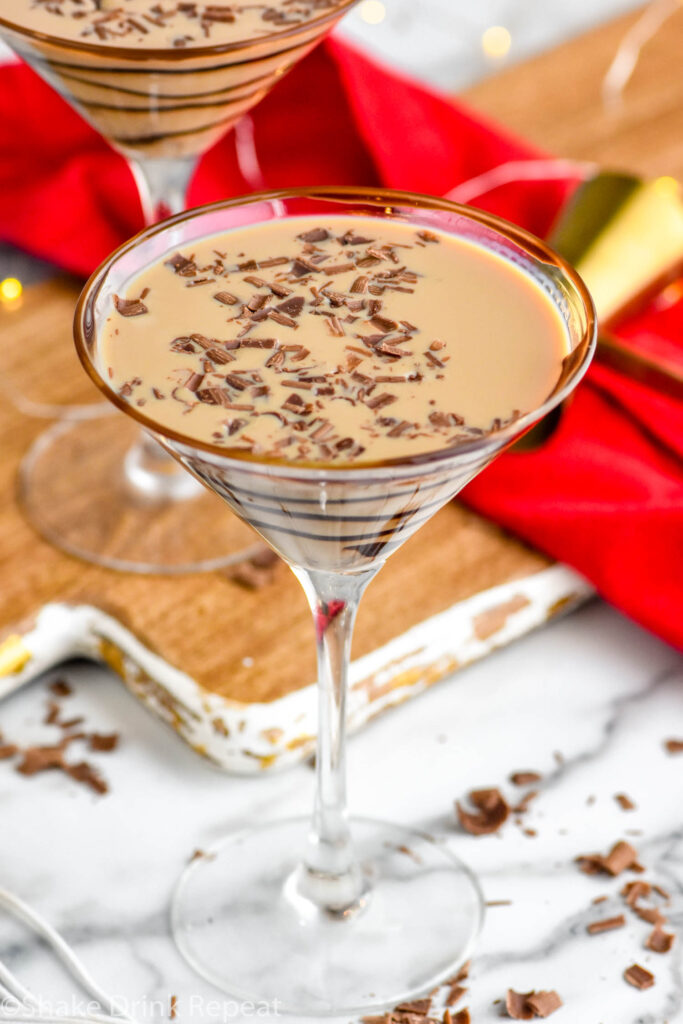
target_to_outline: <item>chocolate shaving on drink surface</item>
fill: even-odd
[[[683,753],[683,739],[673,738],[665,740],[664,744],[665,748],[669,754],[678,754]]]
[[[148,308],[140,298],[134,299],[129,299],[123,298],[114,294],[114,304],[118,313],[124,317],[134,317],[148,313]]]
[[[648,989],[655,984],[655,976],[650,972],[638,964],[633,964],[624,971],[624,979],[632,986],[640,990]]]
[[[635,804],[625,793],[617,793],[614,798],[622,810],[627,811],[631,811],[637,809]]]
[[[611,918],[603,919],[599,921],[592,922],[586,926],[586,931],[591,935],[595,935],[604,932],[620,928],[626,926],[626,920],[625,915],[621,914]]]
[[[459,822],[466,831],[473,835],[485,835],[498,831],[507,819],[510,812],[509,806],[499,790],[495,788],[470,791],[468,795],[471,803],[478,809],[478,813],[467,811],[457,800],[455,805]]]
[[[236,296],[229,292],[225,291],[220,291],[213,296],[216,300],[225,305],[233,305],[238,304],[239,300]]]

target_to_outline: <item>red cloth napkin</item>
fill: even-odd
[[[680,405],[598,364],[593,366],[549,445],[532,454],[505,454],[469,485],[462,497],[474,507],[588,577],[607,600],[660,636],[683,648],[683,473],[683,410]],[[538,156],[537,152],[452,103],[379,66],[333,38],[323,44],[277,86],[254,112],[256,145],[266,186],[329,184],[377,184],[440,195],[499,163]],[[125,163],[48,87],[22,64],[0,69],[0,236],[82,275],[90,272],[115,246],[141,227],[142,217],[136,191]],[[487,195],[477,204],[545,235],[572,184],[568,182],[508,185]],[[250,191],[239,169],[233,135],[228,135],[203,158],[188,196],[192,205]],[[679,345],[683,330],[683,300],[662,315],[641,316],[629,336],[661,337],[666,345]]]

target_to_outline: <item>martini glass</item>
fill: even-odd
[[[126,158],[137,183],[147,224],[184,209],[186,190],[199,157],[240,121],[333,27],[358,0],[307,0],[306,15],[281,6],[282,21],[263,21],[264,33],[248,39],[180,46],[114,45],[91,36],[74,40],[24,25],[20,16],[0,11],[0,34],[27,63],[50,84]],[[49,542],[91,563],[126,571],[170,574],[213,570],[239,561],[258,550],[243,523],[216,506],[191,477],[184,473],[159,445],[122,418],[80,401],[72,410],[64,405],[64,419],[41,435],[27,454],[20,471],[20,497],[26,517]],[[11,359],[19,375],[10,392],[20,391],[26,381],[31,392],[23,404],[35,414],[42,406],[51,418],[63,399],[60,383],[69,372],[25,373],[25,352]],[[51,337],[42,356],[36,350],[43,333],[31,339],[32,365],[55,365],[57,354]],[[103,17],[117,5],[102,6]],[[54,26],[65,19],[53,16]],[[43,394],[36,395],[37,379]]]
[[[234,997],[268,1001],[279,1009],[316,1016],[356,1013],[399,1003],[433,988],[467,958],[481,925],[484,904],[477,880],[441,837],[375,820],[348,818],[345,791],[345,701],[353,625],[361,595],[387,558],[499,453],[570,393],[586,370],[595,347],[595,317],[589,294],[576,272],[535,237],[492,216],[443,200],[396,192],[329,188],[270,193],[204,207],[144,232],[114,253],[89,281],[79,301],[75,321],[76,348],[88,374],[110,401],[153,434],[186,469],[222,499],[288,563],[304,588],[313,616],[318,658],[319,702],[316,798],[311,818],[258,823],[254,828],[228,836],[187,868],[177,887],[172,908],[173,933],[182,952],[198,972]],[[548,291],[566,324],[569,349],[560,379],[543,404],[497,432],[423,456],[341,468],[323,464],[304,465],[227,450],[163,426],[120,397],[101,373],[97,339],[114,299],[144,269],[170,251],[189,250],[199,240],[235,227],[309,214],[323,222],[326,215],[340,213],[374,217],[461,236],[514,262]]]

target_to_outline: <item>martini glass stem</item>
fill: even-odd
[[[354,854],[348,819],[346,795],[346,700],[353,629],[360,598],[378,569],[374,568],[363,573],[346,575],[297,569],[295,573],[303,587],[313,614],[317,648],[319,711],[316,769],[317,781],[315,802],[305,858],[299,873],[299,894],[309,900],[317,909],[333,915],[346,914],[363,905],[367,887]]]
[[[186,207],[186,194],[197,164],[197,156],[188,156],[177,158],[138,158],[130,162],[131,169],[137,183],[146,224],[151,225],[169,216],[182,212]]]

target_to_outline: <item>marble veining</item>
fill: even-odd
[[[506,989],[557,988],[566,1006],[551,1019],[572,1024],[672,1024],[683,1019],[680,935],[669,955],[656,955],[643,947],[650,927],[629,913],[625,929],[588,936],[585,924],[623,911],[619,891],[627,878],[585,877],[572,861],[580,853],[606,850],[620,837],[635,844],[649,879],[671,891],[670,928],[683,928],[683,822],[681,812],[682,756],[667,755],[662,740],[683,734],[683,663],[677,654],[596,600],[582,609],[459,673],[458,678],[379,718],[349,740],[350,795],[353,810],[433,831],[479,873],[488,901],[511,901],[489,909],[465,996],[475,1024],[498,1022]],[[57,773],[26,779],[0,761],[0,884],[28,901],[63,933],[107,992],[125,1001],[139,1024],[167,1020],[171,994],[178,996],[178,1020],[201,1022],[260,1019],[191,974],[169,939],[167,908],[174,882],[191,853],[233,828],[308,810],[314,777],[306,765],[266,777],[236,778],[206,763],[138,705],[117,679],[104,670],[81,662],[65,671],[76,692],[64,702],[70,715],[85,714],[88,728],[122,733],[121,747],[112,754],[89,755],[110,782],[111,793],[100,798]],[[471,788],[499,784],[511,802],[525,792],[506,781],[511,770],[541,771],[540,793],[524,817],[524,826],[538,831],[530,838],[511,819],[498,835],[473,838],[456,827],[451,804]],[[52,1007],[75,996],[74,987],[43,945],[0,913],[0,958]],[[23,743],[52,741],[56,733],[42,724],[50,674],[1,702],[0,726],[7,739]],[[623,970],[636,961],[655,973],[655,987],[640,993],[622,981]],[[638,809],[625,813],[613,800],[616,792],[628,793]]]

